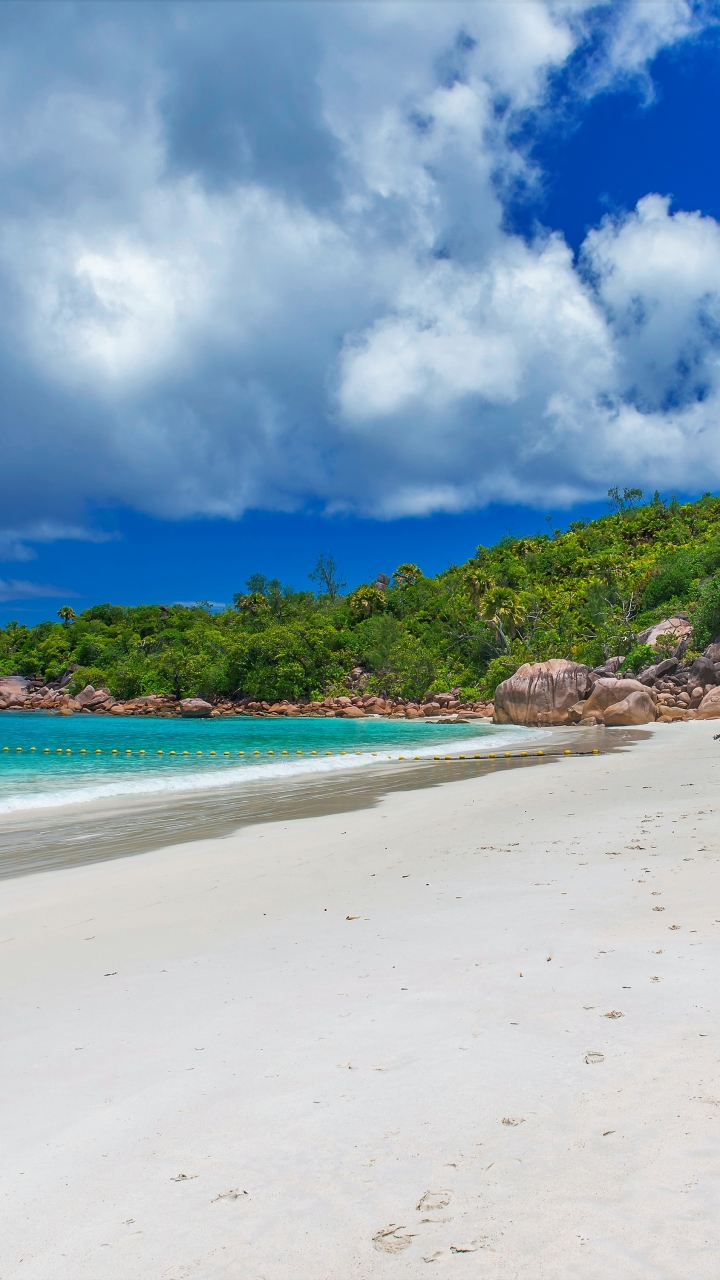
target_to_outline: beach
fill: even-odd
[[[717,1274],[720,1081],[717,980],[720,922],[719,745],[714,721],[646,727],[632,742],[621,730],[600,730],[601,754],[551,758],[527,768],[442,766],[418,766],[416,785],[360,792],[338,811],[291,813],[126,856],[16,875],[2,883],[0,937],[2,961],[2,1280],[157,1280],[374,1280],[385,1276],[520,1277],[524,1280],[709,1280]],[[578,751],[595,730],[577,730]]]

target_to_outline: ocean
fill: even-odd
[[[126,795],[144,796],[205,791],[286,777],[293,780],[345,770],[369,769],[381,763],[431,759],[437,755],[464,753],[468,755],[516,746],[538,737],[538,731],[476,723],[441,725],[421,721],[310,718],[274,719],[231,718],[191,720],[127,717],[61,716],[50,713],[4,712],[0,717],[0,814],[94,801]]]

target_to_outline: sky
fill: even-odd
[[[304,590],[319,552],[332,553],[349,588],[410,559],[432,574],[504,535],[545,531],[604,511],[613,484],[686,497],[720,489],[720,7],[715,4],[424,0],[420,3],[252,1],[0,4],[0,619],[34,623],[69,603],[209,600],[222,605],[257,571]]]

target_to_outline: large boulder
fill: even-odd
[[[552,659],[545,662],[523,664],[513,676],[496,687],[493,721],[500,724],[532,724],[561,725],[569,723],[569,710],[586,693],[589,682],[589,671],[587,666],[564,659]]]
[[[181,715],[186,718],[196,718],[209,717],[213,709],[211,704],[199,698],[187,698],[180,701],[180,705]]]
[[[611,727],[646,724],[655,721],[656,715],[656,704],[648,689],[642,689],[631,693],[623,699],[611,705],[604,711],[603,718],[606,726]]]
[[[720,686],[717,686],[703,697],[697,710],[696,718],[701,719],[711,719],[720,718]]]
[[[28,682],[26,678],[18,674],[14,674],[8,676],[0,677],[0,697],[7,702],[11,699],[17,703],[18,700],[22,701],[28,694]]]
[[[592,716],[601,717],[607,708],[626,699],[630,695],[637,692],[649,694],[654,705],[654,695],[650,694],[646,686],[632,678],[622,678],[607,677],[596,680],[591,695],[583,705],[582,712],[582,719]]]
[[[720,662],[720,642],[716,641],[707,646],[703,655],[707,657],[714,663]]]
[[[658,639],[664,636],[670,636],[678,645],[681,641],[692,638],[693,628],[686,617],[678,615],[663,620],[642,632],[637,637],[638,644],[645,645],[655,649]]]
[[[688,686],[691,689],[699,685],[704,686],[708,684],[714,685],[719,682],[718,675],[713,662],[708,656],[700,656],[693,662],[688,674]]]

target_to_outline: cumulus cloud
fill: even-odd
[[[12,602],[24,600],[47,598],[78,598],[78,592],[71,589],[58,587],[51,584],[40,584],[24,580],[0,579],[0,602]]]
[[[83,513],[94,506],[128,505],[159,516],[238,515],[249,506],[296,510],[308,503],[386,517],[466,508],[492,500],[564,503],[596,495],[616,480],[705,488],[720,481],[717,431],[720,228],[695,213],[671,213],[665,197],[649,194],[636,209],[591,231],[578,263],[552,228],[526,241],[505,229],[506,199],[520,184],[531,191],[537,176],[517,141],[519,123],[553,114],[552,82],[565,74],[573,102],[644,76],[654,53],[697,32],[703,15],[688,3],[596,5],[531,0],[515,4],[185,4],[25,6],[2,11],[6,73],[0,92],[0,309],[3,461],[12,483],[4,494],[5,558],[24,559],[34,527],[83,529]]]

